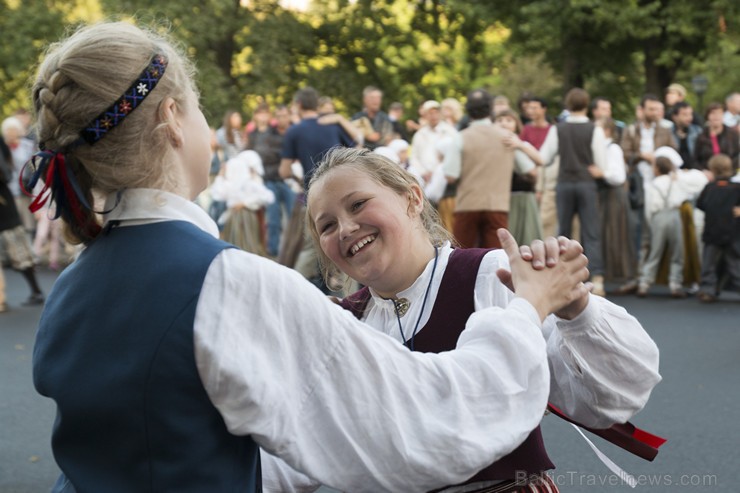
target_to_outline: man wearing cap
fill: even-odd
[[[455,191],[453,186],[441,187],[447,183],[441,176],[435,182],[440,184],[439,190],[435,192],[428,188],[435,172],[440,173],[443,157],[443,153],[453,136],[457,134],[457,130],[449,123],[442,118],[440,102],[429,100],[422,104],[420,111],[426,123],[414,134],[411,144],[411,151],[409,163],[409,171],[423,179],[428,198],[436,205],[443,223],[448,230],[452,230]]]
[[[411,142],[411,149],[410,164],[413,169],[428,182],[436,168],[441,165],[442,160],[437,148],[437,144],[444,139],[450,138],[458,132],[450,123],[442,120],[440,103],[432,99],[423,103],[421,110],[426,123],[417,131]]]
[[[453,234],[462,248],[480,247],[485,248],[502,248],[495,232],[500,228],[508,228],[508,215],[511,192],[511,181],[514,168],[514,154],[512,149],[504,145],[504,140],[507,135],[506,131],[492,122],[490,116],[492,105],[492,96],[482,88],[469,92],[465,108],[471,120],[471,124],[452,139],[444,158],[443,169],[448,182],[457,184],[456,200],[453,227]]]

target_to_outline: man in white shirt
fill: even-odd
[[[590,98],[585,89],[573,88],[566,96],[565,104],[570,114],[565,120],[552,127],[540,150],[544,162],[546,166],[552,163],[556,156],[560,155],[560,166],[556,188],[556,198],[559,234],[571,238],[573,219],[577,214],[581,225],[581,237],[584,250],[590,261],[594,294],[604,295],[604,273],[602,253],[601,224],[598,212],[597,185],[589,170],[589,166],[594,165],[602,170],[606,170],[606,143],[603,130],[589,121],[587,114]]]
[[[426,123],[414,134],[411,145],[411,153],[409,161],[409,171],[422,179],[425,191],[429,200],[435,204],[445,227],[451,231],[453,226],[453,217],[455,206],[454,187],[448,185],[444,179],[441,167],[445,151],[457,131],[453,126],[442,118],[440,102],[429,100],[420,107]]]

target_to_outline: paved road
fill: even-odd
[[[664,380],[655,390],[648,407],[633,420],[637,425],[670,439],[654,463],[642,461],[596,438],[594,442],[613,460],[645,484],[634,491],[740,492],[740,421],[737,414],[740,403],[740,302],[737,296],[713,305],[701,305],[695,299],[673,300],[660,290],[653,296],[644,300],[631,297],[615,299],[641,320],[661,348],[661,370]],[[20,303],[28,294],[19,274],[5,269],[12,312],[0,315],[0,493],[35,493],[47,491],[58,473],[49,448],[49,432],[54,416],[53,404],[36,395],[32,388],[30,367],[34,330],[41,309],[19,307]],[[556,463],[555,479],[563,492],[633,491],[610,474],[572,427],[549,415],[542,424],[551,457]],[[41,279],[47,291],[55,279],[53,273],[41,271]]]

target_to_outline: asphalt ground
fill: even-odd
[[[736,492],[740,491],[740,354],[740,296],[726,293],[716,304],[701,304],[694,298],[679,300],[670,298],[665,288],[655,287],[649,298],[641,299],[632,296],[611,298],[638,318],[660,347],[662,381],[656,388],[647,407],[632,420],[638,426],[669,439],[654,462],[647,462],[586,433],[598,447],[639,482],[634,491],[606,468],[572,427],[554,416],[545,416],[542,427],[549,454],[558,467],[551,473],[562,492],[627,491],[654,492]],[[0,315],[0,493],[35,493],[49,491],[58,473],[50,448],[50,432],[54,417],[54,404],[34,392],[31,377],[31,359],[35,329],[41,311],[41,307],[20,307],[29,293],[20,275],[5,268],[10,311]],[[39,275],[45,291],[49,290],[57,274],[41,269]]]

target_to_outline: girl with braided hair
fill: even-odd
[[[518,416],[528,407],[544,410],[549,383],[545,344],[540,332],[541,314],[555,311],[585,293],[582,281],[588,277],[585,259],[576,252],[562,257],[556,268],[537,271],[521,259],[513,239],[507,246],[520,296],[499,311],[498,323],[481,325],[472,316],[455,352],[427,355],[411,352],[386,335],[369,329],[295,272],[219,241],[217,225],[192,200],[207,186],[210,167],[210,131],[200,108],[189,61],[165,38],[127,23],[104,23],[84,28],[52,47],[41,64],[32,90],[41,152],[32,163],[30,187],[44,181],[33,208],[53,200],[72,240],[86,245],[75,262],[61,273],[48,299],[39,324],[33,359],[35,389],[54,400],[58,410],[51,443],[61,473],[54,492],[253,492],[261,490],[259,446],[281,457],[292,467],[339,489],[362,492],[422,492],[461,481],[497,457],[486,436],[509,437],[514,422],[520,435],[535,427],[539,420]],[[498,402],[502,391],[510,393],[503,408]],[[500,351],[516,342],[517,354]],[[491,361],[505,362],[503,371]],[[437,468],[438,460],[452,467]]]

